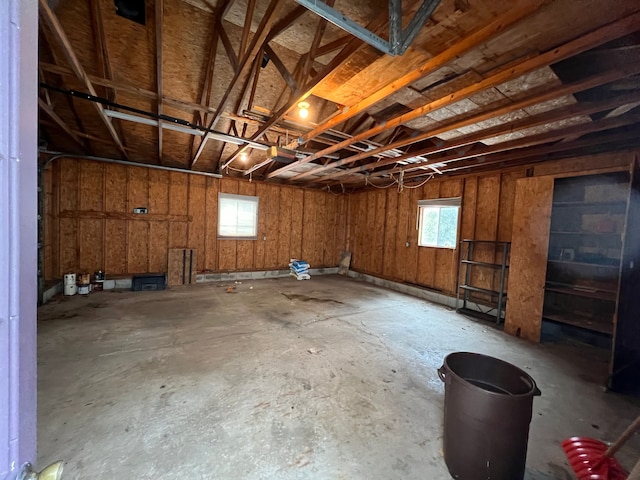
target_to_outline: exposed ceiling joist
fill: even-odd
[[[398,116],[340,143],[322,150],[309,157],[271,172],[267,177],[271,178],[294,168],[300,164],[310,162],[328,153],[332,153],[358,141],[362,140],[420,117],[428,113],[447,106],[464,99],[474,94],[496,86],[535,70],[555,63],[590,49],[634,32],[640,28],[640,11],[636,13],[599,28],[583,36],[540,54],[532,58],[528,57],[524,60],[472,84],[458,90],[454,93],[414,108],[411,112]]]
[[[58,19],[49,6],[46,0],[39,0],[40,12],[59,44],[69,64],[76,75],[84,84],[87,89],[93,96],[97,94],[90,80],[75,54],[72,47],[71,43],[64,32]],[[112,138],[114,142],[125,157],[129,158],[123,144],[113,126],[110,120],[105,113],[102,105],[94,103],[95,108]]]

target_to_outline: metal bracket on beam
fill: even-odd
[[[299,4],[379,50],[392,56],[401,55],[405,52],[440,2],[440,0],[424,0],[415,15],[411,20],[406,29],[402,29],[402,0],[389,0],[389,41],[385,40],[357,23],[340,12],[329,6],[321,0],[294,0]]]

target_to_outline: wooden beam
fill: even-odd
[[[255,9],[256,0],[249,0],[247,4],[246,10],[243,30],[238,55],[241,59],[244,55],[249,35],[251,30],[251,26],[253,18],[253,14]]]
[[[157,105],[158,123],[157,122],[158,138],[158,160],[159,164],[163,164],[163,130],[161,117],[163,106],[163,77],[162,73],[163,61],[163,42],[162,38],[163,22],[163,0],[155,0],[155,30],[156,62]]]
[[[297,6],[294,8],[275,23],[269,32],[266,38],[266,43],[268,43],[275,38],[280,34],[292,26],[300,17],[308,11],[306,8],[299,5],[295,5]]]
[[[201,91],[200,102],[203,106],[209,107],[213,86],[213,82],[219,34],[218,33],[217,22],[213,21],[210,44],[205,75]],[[208,120],[208,112],[204,112],[202,117],[200,110],[194,111],[193,123],[204,125]],[[195,155],[196,144],[194,136],[191,140],[191,156]]]
[[[246,55],[242,59],[234,76],[222,97],[214,115],[207,127],[208,131],[212,129],[220,118],[223,109],[229,99],[230,95],[247,74],[251,65],[249,59],[254,57],[261,48],[278,13],[284,0],[271,0],[268,6],[257,30],[253,37],[249,48]],[[202,153],[209,137],[205,135],[202,140],[191,162],[191,167],[193,167]]]
[[[218,28],[220,40],[222,41],[226,53],[232,68],[234,72],[238,72],[238,64],[239,66],[238,58],[235,52],[228,36],[222,24],[222,22],[218,22]]]
[[[469,97],[474,94],[496,86],[540,68],[553,64],[577,54],[626,35],[640,29],[640,11],[599,28],[583,36],[552,49],[532,58],[528,57],[524,60],[457,91],[416,108],[412,111],[391,119],[349,139],[320,151],[309,157],[287,165],[269,174],[269,178],[276,176],[295,167],[300,164],[310,162],[325,155],[344,148],[356,142],[370,137],[382,132]]]
[[[46,102],[40,98],[38,98],[38,104],[41,109],[61,128],[84,150],[86,147],[84,143],[80,137],[74,133],[74,132],[66,123],[62,118],[60,118]]]
[[[302,70],[302,75],[305,80],[308,76],[314,59],[318,48],[326,30],[327,22],[324,18],[320,18],[317,26],[315,34],[304,64]],[[324,3],[329,7],[333,7],[335,0],[326,0]]]
[[[567,107],[562,107],[535,115],[492,127],[487,129],[461,136],[437,146],[432,146],[421,149],[396,157],[373,162],[354,168],[328,174],[318,179],[323,181],[379,168],[420,156],[437,154],[445,151],[470,145],[477,142],[505,134],[579,116],[588,115],[608,110],[640,98],[640,92],[617,97],[613,99],[583,104],[574,104]],[[298,180],[297,175],[288,179],[292,181]]]
[[[102,72],[102,76],[108,79],[113,79],[111,64],[105,37],[99,1],[97,0],[90,0],[91,6],[91,17],[92,29],[94,33],[94,39],[96,43],[98,59]],[[115,97],[113,89],[112,88],[109,96],[112,101]]]
[[[87,75],[93,84],[104,86],[132,94],[132,95],[153,100],[157,100],[157,92],[141,88],[125,82],[111,80],[91,75]],[[205,105],[181,100],[166,96],[163,99],[165,104],[169,105],[187,112],[193,112],[194,110],[206,113],[215,113],[215,109]],[[50,64],[45,62],[39,62],[42,69],[49,72],[64,76],[75,76],[74,72],[70,69],[62,66]]]
[[[599,86],[640,72],[640,69],[635,63],[622,70],[609,71],[595,75],[586,79],[553,88],[537,94],[531,95],[513,103],[484,111],[474,115],[468,116],[462,120],[456,119],[427,131],[406,139],[403,139],[382,147],[341,159],[326,166],[320,166],[316,169],[301,173],[290,179],[296,180],[312,174],[316,174],[327,169],[340,167],[368,157],[372,157],[393,149],[399,148],[432,138],[447,132],[471,125],[537,104]],[[396,158],[379,162],[379,166],[397,162],[402,158]],[[420,154],[414,153],[403,158],[412,158]]]
[[[457,153],[431,159],[427,162],[406,165],[372,173],[369,178],[381,177],[401,172],[409,172],[433,165],[447,164],[497,153],[514,150],[535,145],[557,141],[577,133],[584,135],[591,133],[623,127],[640,122],[640,115],[628,115],[623,117],[604,119],[584,125],[578,125],[500,143],[493,145],[480,147],[461,155]]]
[[[71,44],[64,31],[58,19],[49,6],[46,0],[39,0],[40,11],[45,21],[50,28],[54,36],[62,48],[64,54],[72,69],[76,75],[85,85],[91,95],[96,95],[96,92],[91,81],[80,63],[73,50]],[[128,158],[126,150],[113,126],[109,117],[105,114],[103,106],[98,103],[92,102],[95,108],[116,145],[125,157]]]
[[[301,138],[303,143],[356,115],[397,91],[408,86],[469,51],[501,33],[532,13],[540,7],[541,2],[537,1],[522,5],[511,9],[487,25],[477,30],[434,57],[428,60],[417,68],[398,79],[387,84],[376,92],[340,113],[323,122]]]
[[[351,35],[345,35],[334,40],[324,45],[318,47],[315,52],[315,58],[319,58],[323,56],[338,50],[342,48],[352,39]]]
[[[502,168],[514,165],[536,163],[560,158],[561,157],[550,158],[545,156],[564,152],[564,157],[571,156],[576,156],[576,152],[588,147],[589,151],[577,155],[597,153],[593,150],[607,151],[640,146],[640,140],[638,136],[628,132],[614,132],[607,135],[584,139],[569,143],[560,142],[549,145],[544,145],[522,149],[512,153],[491,155],[484,158],[482,163],[469,161],[461,162],[461,164],[455,164],[450,168],[443,168],[443,173],[450,174],[457,172],[464,173],[473,168],[494,168],[498,166]],[[409,179],[418,178],[418,175],[408,177]],[[505,165],[508,161],[509,165]]]
[[[273,50],[268,43],[265,43],[264,50],[288,86],[292,91],[296,91],[298,88],[298,84],[281,60],[277,54]]]

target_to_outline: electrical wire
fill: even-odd
[[[392,182],[389,184],[385,186],[378,186],[372,183],[368,180],[368,177],[365,177],[365,185],[369,185],[379,189],[385,189],[390,187],[398,183],[398,180],[394,178]]]
[[[410,186],[406,185],[403,187],[410,189],[414,189],[419,188],[423,186],[434,177],[434,174],[431,174],[426,180],[418,185],[414,186]]]

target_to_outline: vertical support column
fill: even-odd
[[[25,464],[35,460],[36,452],[36,315],[37,293],[37,95],[37,37],[38,5],[36,0],[5,0],[0,3],[0,322],[0,480],[15,479]]]

